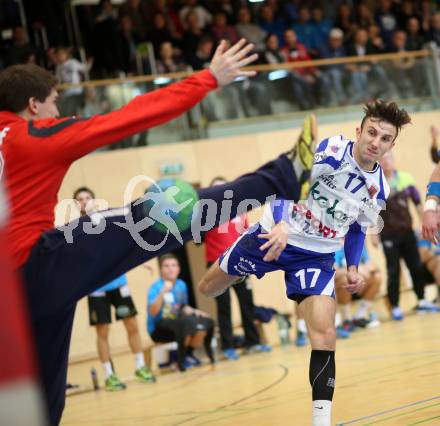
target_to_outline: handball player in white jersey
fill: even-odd
[[[357,270],[368,226],[377,226],[379,211],[385,207],[389,188],[378,162],[384,154],[392,150],[401,127],[410,122],[409,114],[394,103],[376,101],[366,105],[364,118],[356,132],[356,140],[352,141],[339,134],[323,140],[316,149],[315,160],[311,173],[309,193],[305,200],[298,202],[277,199],[267,207],[260,222],[245,233],[214,263],[199,284],[199,289],[206,295],[216,297],[241,277],[254,274],[260,279],[265,273],[277,270],[285,271],[286,294],[288,298],[297,301],[306,321],[312,348],[310,362],[309,377],[312,390],[312,424],[316,426],[331,425],[331,409],[335,383],[335,356],[336,334],[335,325],[334,254],[340,246],[343,236],[347,268],[347,290],[353,293],[362,290],[363,282]]]

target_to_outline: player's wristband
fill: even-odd
[[[430,182],[427,187],[427,191],[426,196],[435,196],[439,198],[440,198],[440,182]]]
[[[437,200],[431,198],[431,199],[426,200],[425,204],[424,205],[424,211],[436,211],[437,209],[438,204]]]

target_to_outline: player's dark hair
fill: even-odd
[[[402,127],[407,124],[411,122],[411,118],[406,110],[398,107],[398,105],[394,102],[387,102],[380,100],[375,100],[375,101],[365,104],[364,111],[365,115],[361,123],[361,130],[367,118],[371,118],[377,120],[384,121],[391,124],[395,126],[398,134]]]
[[[35,98],[40,102],[44,102],[51,92],[57,86],[57,78],[45,69],[34,64],[21,64],[11,66],[0,72],[0,111],[8,111],[16,113],[23,112],[26,108],[31,97]]]
[[[220,181],[224,181],[226,184],[227,180],[225,177],[221,176],[217,176],[213,178],[210,183],[209,186],[211,186],[215,183],[213,182]]]
[[[74,191],[73,195],[73,199],[76,199],[79,193],[83,192],[87,192],[91,195],[94,200],[95,196],[95,195],[93,191],[89,188],[85,186],[81,187],[80,187]]]
[[[171,253],[167,253],[159,257],[159,268],[162,268],[163,263],[167,260],[172,259],[176,260],[179,263],[177,256]]]

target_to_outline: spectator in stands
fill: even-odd
[[[220,11],[215,13],[212,25],[210,29],[214,39],[215,44],[217,44],[222,40],[227,40],[231,45],[236,43],[239,39],[236,28],[228,24],[227,20],[227,16],[225,12]]]
[[[203,36],[199,41],[197,48],[195,52],[191,58],[189,58],[189,65],[195,70],[200,70],[205,68],[208,66],[210,61],[213,54],[214,43],[211,37],[207,36]]]
[[[384,69],[378,62],[364,62],[352,63],[347,65],[347,69],[350,71],[350,75],[352,94],[351,98],[353,102],[364,102],[378,94],[383,98],[387,98],[391,97],[391,87]],[[354,42],[348,47],[347,52],[348,56],[363,56],[374,53],[374,47],[369,43],[367,30],[359,29],[355,33]]]
[[[329,87],[332,92],[332,96],[335,100],[337,104],[345,104],[347,100],[346,91],[344,85],[344,81],[346,74],[345,64],[335,64],[326,66],[323,70],[328,77],[329,83]],[[333,28],[330,32],[328,42],[323,45],[319,51],[319,57],[323,59],[338,58],[347,56],[346,50],[343,43],[344,35],[342,30],[338,28]]]
[[[407,20],[406,28],[405,26],[407,32],[406,49],[409,51],[421,50],[423,47],[425,41],[423,36],[421,34],[420,21],[416,17],[412,17]]]
[[[231,2],[231,0],[215,0],[214,2],[210,4],[211,9],[210,9],[214,14],[218,12],[222,12],[226,15],[228,24],[231,25],[236,23],[235,14],[236,16],[235,10]]]
[[[93,116],[97,114],[102,114],[106,113],[110,111],[110,105],[108,101],[105,97],[103,88],[101,86],[99,89],[99,95],[96,86],[86,86],[84,89],[84,102],[81,111],[81,116],[87,118]]]
[[[118,46],[118,23],[116,17],[116,12],[112,4],[111,0],[100,0],[98,14],[96,18],[92,32],[92,49],[94,60],[94,70],[99,77],[103,77],[114,76],[122,68],[117,54],[115,56],[115,46]]]
[[[317,105],[324,106],[328,105],[330,98],[328,77],[317,68],[312,66],[302,68],[296,68],[292,71],[297,74],[304,90],[304,94],[313,107]],[[304,45],[298,41],[295,31],[290,29],[285,31],[284,35],[285,45],[282,50],[287,62],[300,62],[310,60],[311,58],[308,54]]]
[[[239,9],[238,14],[238,22],[236,25],[236,27],[239,38],[246,38],[247,40],[255,45],[255,51],[264,51],[265,39],[267,34],[265,30],[253,23],[252,18],[251,12],[249,8],[244,6]]]
[[[369,27],[375,23],[373,15],[370,9],[366,3],[360,2],[356,7],[355,20],[359,28],[362,28],[368,30]]]
[[[345,3],[341,3],[338,9],[338,12],[334,20],[335,27],[342,29],[344,33],[344,44],[352,43],[353,41],[354,33],[357,28],[353,17],[353,13],[352,9],[350,5]]]
[[[415,7],[415,2],[412,0],[403,0],[401,3],[400,8],[398,9],[396,14],[398,26],[400,29],[404,29],[408,27],[408,21],[411,19],[416,19],[419,23],[420,27],[420,17]]]
[[[79,84],[84,78],[90,69],[93,63],[93,59],[91,57],[86,65],[72,57],[72,49],[65,47],[58,47],[53,52],[52,56],[56,66],[55,71],[57,78],[60,83]],[[59,101],[58,99],[60,111],[67,116],[72,116],[77,115],[83,102],[83,88],[78,86],[79,87],[71,87],[59,92]]]
[[[198,15],[195,11],[191,11],[186,14],[185,29],[182,40],[183,55],[186,63],[190,64],[195,70],[200,68],[194,68],[194,62],[196,54],[201,39],[208,36],[207,32],[201,28],[198,22]]]
[[[382,281],[382,276],[378,267],[369,257],[366,245],[364,245],[359,266],[359,273],[364,281],[364,286],[362,290],[359,294],[358,308],[353,317],[351,313],[352,295],[346,289],[347,280],[346,275],[346,269],[345,254],[343,248],[335,253],[335,265],[336,269],[335,280],[335,288],[338,305],[342,312],[343,322],[344,327],[347,331],[351,331],[357,327],[366,328],[364,327],[373,328],[379,326],[380,322],[375,318],[370,317],[373,302],[379,291]]]
[[[432,17],[431,20],[431,24],[429,32],[427,37],[428,41],[430,41],[434,42],[437,46],[437,48],[440,48],[440,12],[436,12]]]
[[[369,51],[376,54],[381,53],[386,53],[386,48],[385,44],[381,35],[380,27],[376,24],[374,23],[368,27],[368,37]]]
[[[281,45],[285,44],[284,43],[284,38],[283,38],[285,27],[284,23],[280,19],[276,18],[272,7],[268,4],[264,4],[260,9],[260,16],[258,24],[261,28],[269,34],[276,34]]]
[[[115,317],[117,321],[122,321],[126,330],[129,345],[135,359],[135,375],[138,380],[145,383],[155,382],[155,378],[145,363],[140,334],[136,317],[137,313],[127,282],[126,276],[123,275],[101,287],[88,296],[89,318],[90,325],[95,327],[97,338],[97,348],[99,359],[102,364],[105,376],[105,389],[109,391],[123,390],[127,387],[118,377],[113,370],[110,351],[109,337],[110,325],[112,321],[111,310],[112,304],[115,309]],[[80,187],[73,193],[73,198],[78,204],[81,216],[89,214],[95,210],[93,203],[95,196],[92,190],[86,187]]]
[[[152,44],[154,49],[155,57],[157,58],[159,57],[160,49],[162,43],[167,42],[176,43],[167,25],[167,20],[165,15],[161,13],[156,13],[153,18],[152,28],[150,30],[147,34],[147,38]]]
[[[137,45],[140,41],[137,36],[133,29],[131,18],[127,14],[121,18],[120,23],[120,28],[118,33],[119,37],[118,41],[119,41],[117,48],[119,59],[120,69],[129,75],[137,74],[137,62],[136,53]]]
[[[154,342],[169,342],[176,341],[178,345],[178,367],[181,372],[194,365],[200,365],[201,361],[194,355],[193,350],[203,344],[211,363],[215,361],[211,345],[214,329],[214,322],[206,313],[188,305],[188,292],[186,283],[178,278],[180,271],[180,267],[177,257],[172,254],[165,254],[159,258],[160,274],[161,278],[152,284],[149,289],[147,299],[148,315],[148,332]]]
[[[162,43],[160,47],[160,51],[159,58],[156,65],[158,73],[171,73],[180,71],[184,71],[186,67],[179,59],[173,46],[170,42],[167,41]]]
[[[381,30],[381,34],[387,47],[391,46],[392,37],[393,33],[398,27],[396,12],[395,8],[391,0],[379,0],[379,4],[375,12],[375,18]]]
[[[393,74],[395,83],[399,90],[402,97],[420,96],[426,94],[426,80],[423,63],[414,58],[407,58],[398,59],[392,60],[392,68],[390,72]],[[402,30],[398,30],[393,35],[390,52],[407,52],[407,33]]]
[[[173,0],[154,0],[150,6],[148,12],[148,21],[151,22],[153,21],[154,17],[157,13],[161,13],[166,18],[167,22],[167,26],[174,40],[180,40],[183,34],[183,27],[178,14],[175,9],[173,4]]]
[[[389,304],[391,309],[391,315],[394,320],[403,320],[403,314],[399,306],[400,284],[400,259],[403,259],[410,272],[413,284],[413,288],[418,300],[415,310],[421,312],[435,312],[439,310],[436,306],[424,299],[424,279],[423,268],[418,251],[416,237],[412,225],[412,220],[409,205],[410,200],[417,208],[418,215],[422,216],[421,200],[413,178],[407,173],[399,171],[395,167],[393,155],[390,153],[383,157],[380,164],[391,190],[386,207],[381,213],[384,224],[380,237],[386,260],[388,281],[387,287]],[[372,235],[372,241],[374,245],[378,245],[377,235]]]
[[[126,2],[119,7],[119,17],[129,16],[132,22],[134,32],[136,36],[139,40],[145,40],[147,32],[148,25],[148,11],[143,1],[141,0],[126,0]]]
[[[189,12],[194,12],[197,16],[197,22],[199,29],[203,29],[212,22],[212,16],[210,12],[203,6],[199,4],[197,4],[197,0],[185,0],[185,6],[180,10],[179,14],[180,20],[185,30],[187,29],[187,22],[186,18]]]
[[[308,49],[314,48],[315,42],[315,28],[311,20],[310,15],[310,11],[308,7],[300,7],[298,14],[298,21],[293,26],[293,30],[294,30],[299,41]]]
[[[330,31],[332,28],[332,21],[329,19],[324,17],[323,10],[320,6],[315,6],[312,10],[312,21],[311,21],[313,28],[313,42],[311,47],[313,56],[318,55],[319,49],[321,47],[327,43]]]
[[[37,59],[38,53],[38,49],[34,45],[29,42],[28,36],[25,28],[21,27],[17,27],[13,29],[12,43],[6,48],[6,65],[23,64],[28,63],[31,58]]]
[[[205,237],[205,256],[208,267],[214,263],[223,253],[248,227],[248,223],[246,215],[242,215],[208,232]],[[258,332],[254,323],[254,308],[251,284],[248,279],[246,279],[232,287],[238,299],[245,338],[245,346],[249,352],[266,352],[270,350],[269,346],[260,344],[260,340]],[[230,292],[228,288],[226,292],[215,298],[217,309],[217,315],[223,353],[227,359],[235,360],[240,357],[236,352],[233,345],[233,333],[231,315],[231,305]],[[212,181],[210,186],[222,185],[227,182],[225,178],[221,177],[216,177]]]

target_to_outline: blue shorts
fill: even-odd
[[[266,273],[282,269],[285,273],[286,292],[287,297],[299,303],[307,297],[313,295],[326,295],[335,298],[334,281],[334,253],[321,253],[305,250],[288,244],[278,259],[270,262],[262,261],[267,250],[262,251],[258,248],[268,240],[257,238],[263,231],[260,224],[251,228],[244,234],[229,248],[223,254],[219,259],[220,268],[229,275],[237,276],[254,275],[260,280]]]

